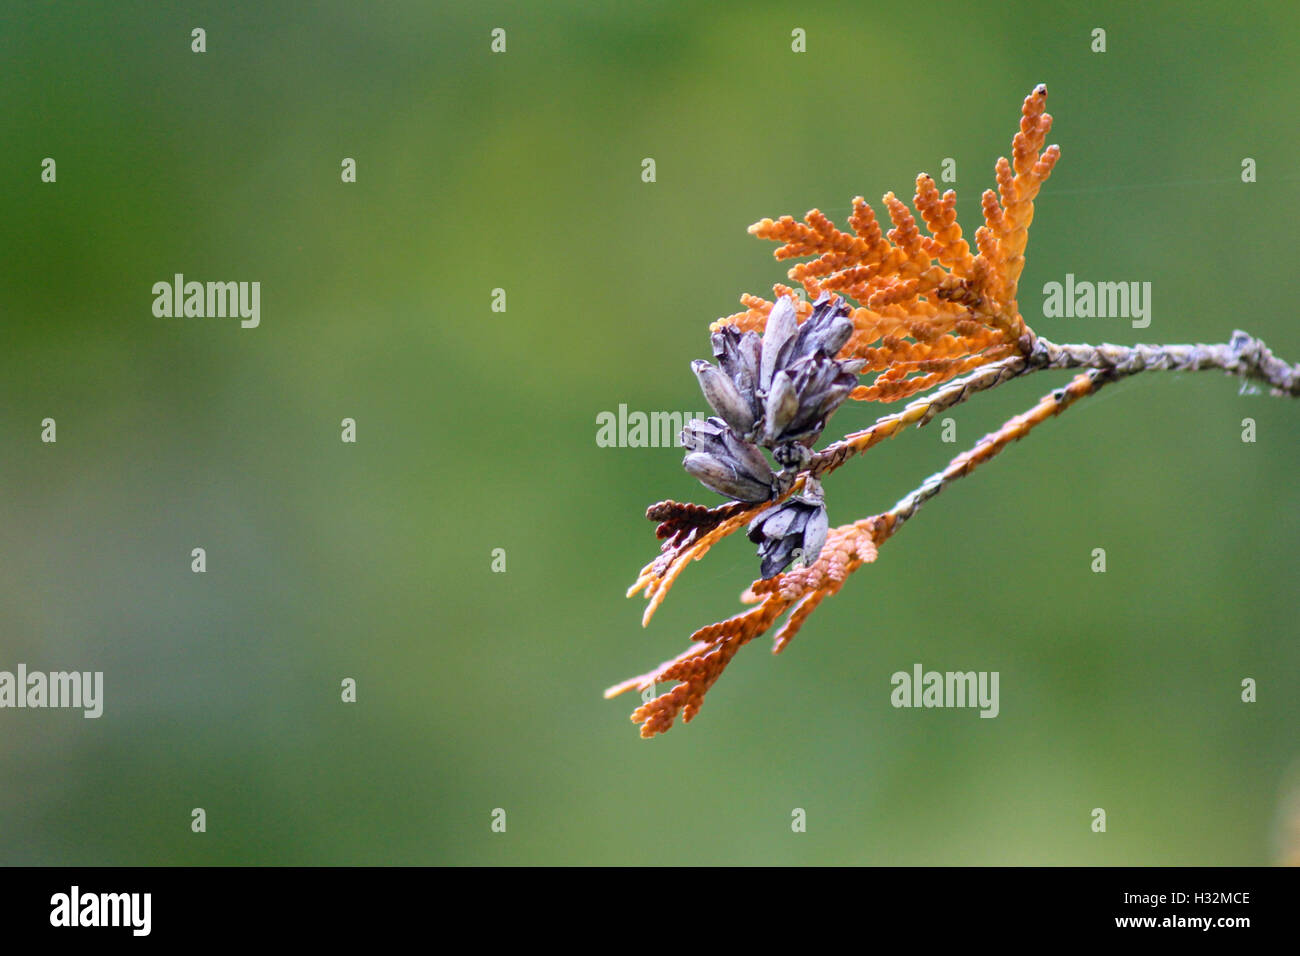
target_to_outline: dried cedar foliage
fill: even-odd
[[[688,472],[733,501],[716,507],[664,501],[646,511],[664,544],[627,592],[647,597],[646,625],[680,573],[724,537],[745,527],[759,547],[762,575],[741,596],[751,609],[693,632],[688,649],[648,672],[608,688],[606,697],[674,680],[677,685],[632,712],[644,738],[668,731],[678,717],[689,722],[738,649],[788,615],[775,634],[774,653],[783,650],[823,599],[837,593],[850,573],[876,559],[879,548],[931,498],[1040,424],[1108,383],[1147,369],[1214,369],[1267,383],[1275,395],[1300,396],[1300,367],[1278,360],[1262,342],[1238,330],[1225,345],[1057,345],[1035,335],[1019,312],[1017,293],[1034,201],[1058,160],[1059,147],[1044,145],[1053,120],[1045,111],[1047,88],[1040,84],[1024,100],[1010,158],[996,162],[996,190],[985,191],[973,252],[956,220],[954,191],[940,194],[931,176],[917,177],[914,205],[929,234],[893,192],[882,198],[892,227],[886,233],[865,200],[855,197],[846,233],[815,209],[802,218],[761,219],[749,232],[780,243],[776,259],[801,259],[787,273],[807,296],[778,283],[773,301],[747,294],[740,298],[745,310],[718,320],[709,328],[718,368],[700,360],[692,366],[717,417],[689,423],[683,434]],[[957,457],[886,512],[838,527],[826,528],[820,479],[883,440],[1006,381],[1034,371],[1087,369]],[[812,446],[843,399],[892,402],[926,393],[902,409],[816,452]]]

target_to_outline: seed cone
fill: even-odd
[[[814,563],[825,544],[829,528],[822,490],[819,483],[809,477],[802,493],[759,515],[748,527],[748,538],[759,545],[758,554],[761,560],[760,577],[768,580],[782,571],[797,557],[804,566]]]

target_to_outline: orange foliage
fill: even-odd
[[[1034,199],[1059,157],[1058,146],[1043,147],[1053,119],[1045,111],[1047,89],[1041,84],[1024,100],[1020,129],[1013,139],[1012,160],[999,159],[996,169],[998,191],[987,190],[983,197],[984,224],[975,233],[977,252],[973,253],[956,220],[956,195],[951,189],[941,195],[933,179],[925,173],[917,177],[914,204],[930,235],[922,234],[912,213],[891,191],[882,198],[893,227],[884,234],[873,210],[861,196],[854,199],[849,232],[840,231],[819,209],[808,212],[801,223],[790,216],[762,220],[748,228],[753,235],[783,243],[775,252],[776,259],[804,258],[787,273],[813,299],[827,291],[857,302],[851,314],[856,330],[838,357],[865,359],[863,374],[876,376],[851,394],[854,399],[890,402],[906,398],[975,368],[1032,348],[1033,336],[1019,312],[1016,296]],[[740,301],[747,308],[712,325],[733,324],[744,330],[762,331],[774,303],[746,293]],[[796,295],[790,287],[777,285],[775,295]],[[800,319],[812,311],[807,302],[798,302]]]

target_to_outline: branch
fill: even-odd
[[[1268,384],[1275,395],[1300,396],[1300,364],[1292,366],[1277,358],[1262,341],[1238,329],[1227,344],[1141,345],[1132,346],[1073,344],[1060,345],[1037,337],[1028,354],[990,363],[928,395],[913,401],[900,412],[880,418],[869,428],[848,435],[813,456],[808,469],[814,478],[833,471],[852,458],[911,424],[924,425],[937,415],[967,400],[973,395],[1030,372],[1048,369],[1073,369],[1086,368],[1106,370],[1118,378],[1153,370],[1191,371],[1215,369]]]
[[[1040,338],[1035,344],[1030,362],[1042,362],[1044,368],[1091,368],[1112,370],[1119,378],[1148,370],[1192,371],[1213,368],[1248,379],[1267,383],[1275,395],[1300,396],[1300,364],[1290,365],[1276,357],[1263,342],[1240,330],[1235,330],[1229,343],[1210,345],[1142,345],[1130,346],[1073,344],[1059,345]]]
[[[969,450],[954,458],[945,469],[932,475],[916,489],[901,499],[890,511],[878,517],[889,526],[889,531],[877,544],[889,537],[919,510],[923,504],[940,493],[954,481],[968,474],[981,464],[990,460],[1009,444],[1024,437],[1037,425],[1059,414],[1080,399],[1095,393],[1106,384],[1117,379],[1118,375],[1112,369],[1094,369],[1076,377],[1065,386],[1046,395],[1032,409],[1007,421],[996,431],[987,435]]]
[[[1015,356],[980,367],[971,374],[953,381],[932,394],[915,400],[898,413],[882,417],[869,428],[848,435],[812,456],[807,470],[815,479],[838,468],[851,458],[865,451],[882,440],[895,435],[909,425],[923,426],[941,412],[960,404],[975,394],[994,387],[1021,375],[1030,369],[1029,361],[1024,356]]]
[[[924,426],[939,414],[958,405],[974,395],[1024,375],[1041,370],[1088,368],[1106,375],[1092,378],[1095,386],[1142,372],[1159,370],[1190,371],[1213,369],[1268,384],[1274,395],[1300,397],[1300,365],[1290,365],[1276,357],[1264,343],[1242,331],[1235,331],[1228,344],[1140,345],[1131,346],[1074,344],[1060,345],[1039,337],[1033,340],[1025,354],[991,362],[921,398],[915,399],[899,412],[881,417],[872,425],[831,444],[811,457],[805,474],[819,479],[873,446],[913,425]],[[660,557],[644,567],[627,595],[644,591],[648,600],[642,623],[647,624],[686,565],[703,557],[712,546],[803,486],[804,474],[789,492],[773,500],[745,507],[726,506],[712,510],[713,523],[701,524],[695,534],[676,536],[666,544]]]

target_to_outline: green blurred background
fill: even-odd
[[[957,160],[959,213],[969,235],[1028,90],[1046,81],[1063,157],[1039,202],[1021,294],[1027,320],[1055,341],[1223,341],[1241,326],[1294,362],[1300,347],[1291,295],[1300,77],[1294,4],[798,4],[123,4],[4,4],[0,382],[0,668],[104,670],[106,713],[0,710],[0,862],[12,864],[857,864],[1246,864],[1275,862],[1297,742],[1298,407],[1214,374],[1141,376],[1088,400],[937,500],[813,618],[779,659],[757,641],[737,657],[694,722],[648,742],[626,718],[637,699],[602,700],[601,689],[679,652],[693,628],[733,613],[757,563],[740,537],[688,570],[648,630],[623,591],[658,547],[643,508],[661,497],[716,502],[679,469],[680,450],[597,448],[598,412],[702,409],[688,360],[708,356],[707,323],[785,276],[748,223],[817,206],[842,222],[854,194],[910,196],[915,173]],[[938,427],[907,433],[827,482],[832,522],[880,512],[959,450],[1069,377],[1055,372],[1012,384],[957,409],[958,445],[942,444]],[[889,675],[914,665],[1001,672],[1001,716],[891,708]],[[1043,282],[1078,278],[1153,282],[1153,323],[1139,332],[1120,319],[1039,319]],[[262,323],[153,317],[151,285],[180,272],[193,279],[261,281]],[[828,438],[862,426],[889,409],[859,405],[838,412]],[[1259,703],[1240,703],[1242,678],[1259,681]],[[1259,183],[1239,182],[1244,156],[1258,160]],[[39,441],[42,418],[58,420],[57,445]],[[206,808],[208,833],[190,833],[191,808]],[[358,160],[358,182],[340,183],[342,157]],[[340,703],[342,678],[358,680],[358,703]],[[507,53],[488,52],[493,27],[507,29]],[[357,419],[357,444],[340,442],[341,418]],[[1090,832],[1092,807],[1108,811],[1108,833]],[[57,159],[57,184],[39,182],[45,156]],[[1108,573],[1089,571],[1094,547],[1107,549]],[[206,29],[208,53],[190,52],[192,28]],[[202,546],[209,571],[191,573],[190,549]],[[1107,29],[1107,53],[1090,52],[1093,28]],[[506,549],[507,573],[491,573],[491,549]],[[507,833],[490,832],[492,809],[507,810]],[[790,52],[793,28],[806,30],[808,53]],[[656,159],[657,183],[641,182],[642,158]],[[1258,442],[1241,442],[1242,418],[1257,421]],[[492,289],[507,290],[507,312],[490,311]],[[791,832],[792,809],[807,811],[807,833]]]

